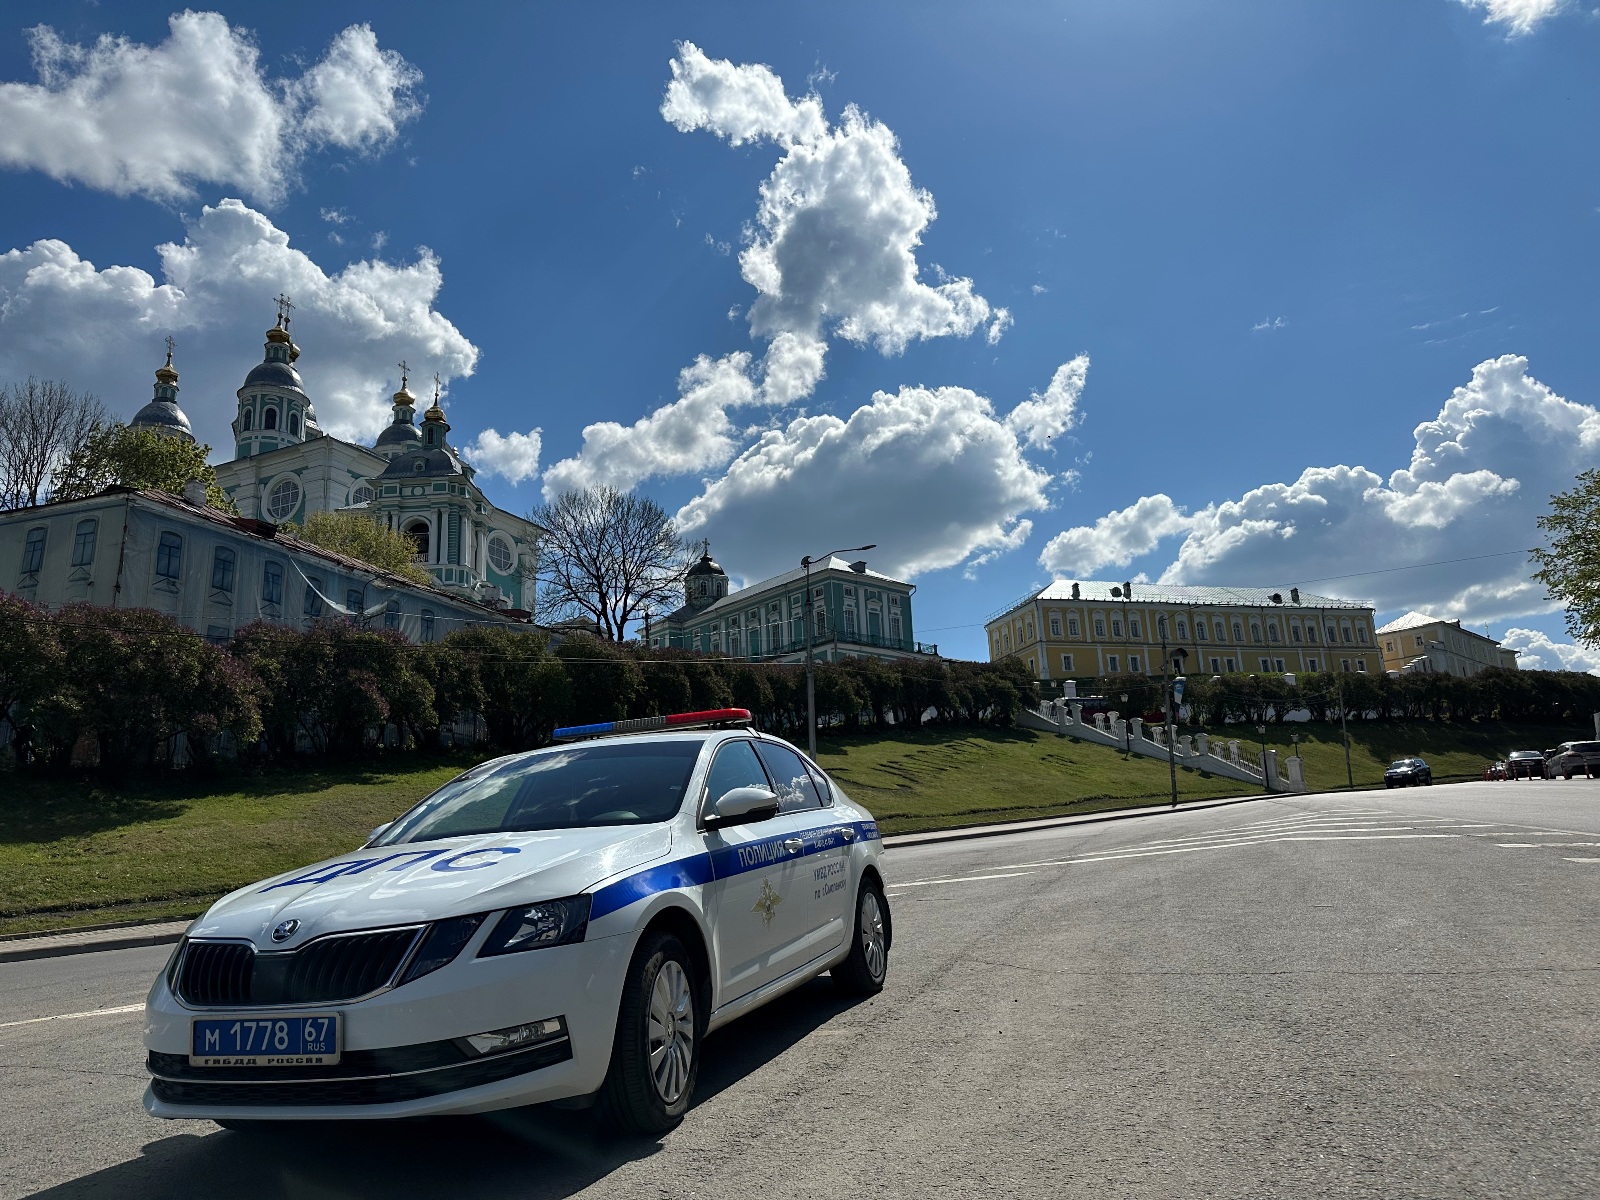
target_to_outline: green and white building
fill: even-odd
[[[652,647],[687,649],[751,660],[798,662],[804,659],[807,642],[806,572],[800,568],[732,592],[726,572],[711,558],[708,548],[686,574],[684,606],[648,624],[645,638]],[[937,646],[915,641],[912,620],[913,585],[868,569],[864,561],[852,563],[834,556],[810,567],[810,643],[817,660],[834,661],[849,657],[909,658],[938,655]]]
[[[418,559],[443,590],[484,605],[526,613],[532,611],[541,527],[491,504],[475,481],[475,471],[448,441],[450,428],[437,396],[416,425],[417,402],[405,379],[392,398],[393,419],[370,447],[327,436],[318,426],[313,404],[295,364],[300,353],[289,334],[286,317],[267,332],[263,362],[251,369],[237,393],[234,459],[215,467],[219,483],[245,516],[278,524],[304,521],[310,513],[352,509],[364,510],[382,523],[409,536],[418,548]],[[163,407],[159,414],[170,427],[174,420]],[[176,411],[174,385],[169,405]]]

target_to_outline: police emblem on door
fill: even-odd
[[[775,915],[778,905],[782,903],[783,897],[774,890],[768,880],[764,880],[761,893],[751,912],[761,914],[765,925],[770,925]]]

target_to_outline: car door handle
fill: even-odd
[[[783,844],[785,849],[792,854],[798,854],[804,849],[804,841],[796,836],[785,840]]]
[[[855,836],[855,830],[851,827],[842,827],[837,830],[840,837],[844,842],[849,843],[853,841]]]

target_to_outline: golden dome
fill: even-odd
[[[424,414],[424,420],[442,422],[446,420],[445,413],[436,401]]]
[[[291,339],[287,330],[281,326],[275,326],[267,331],[265,336],[268,342],[276,343],[291,344]]]

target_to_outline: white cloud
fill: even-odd
[[[1017,544],[1028,535],[1020,513],[1046,507],[1049,476],[1023,459],[1014,435],[996,418],[989,400],[964,388],[905,388],[895,393],[879,392],[846,420],[829,414],[799,418],[762,436],[677,514],[685,532],[705,536],[749,579],[792,569],[800,552],[822,553],[833,547],[876,542],[879,548],[869,556],[875,567],[906,578]]]
[[[1287,323],[1285,317],[1279,316],[1274,318],[1267,318],[1252,325],[1251,332],[1257,332],[1271,331],[1284,327]]]
[[[1077,405],[1085,384],[1090,361],[1088,355],[1081,354],[1057,368],[1044,394],[1033,392],[1031,398],[1018,404],[1006,418],[1006,425],[1018,433],[1030,447],[1048,447],[1053,440],[1078,424]]]
[[[1600,651],[1570,643],[1556,641],[1542,631],[1516,627],[1508,629],[1501,641],[1504,648],[1516,651],[1519,668],[1526,670],[1560,670],[1579,671],[1600,675]]]
[[[321,207],[320,216],[324,221],[337,226],[341,226],[349,222],[351,218],[343,208]]]
[[[537,474],[542,443],[541,430],[535,429],[527,433],[511,432],[503,436],[492,427],[482,431],[473,443],[463,448],[464,457],[484,474],[496,475],[515,485]]]
[[[1037,283],[1031,286],[1031,293],[1036,296],[1044,294],[1049,291],[1048,287]]]
[[[1047,543],[1040,555],[1040,564],[1060,576],[1088,577],[1107,566],[1122,568],[1136,558],[1155,549],[1162,540],[1184,532],[1191,527],[1191,519],[1164,494],[1144,497],[1125,509],[1102,516],[1091,526],[1077,527],[1058,534]]]
[[[828,337],[836,336],[895,355],[916,339],[969,335],[984,328],[992,345],[1013,320],[975,292],[972,281],[935,271],[936,284],[923,283],[915,256],[923,232],[935,215],[931,195],[913,185],[892,131],[852,107],[831,127],[816,95],[791,100],[780,78],[767,67],[711,59],[691,43],[680,44],[661,108],[662,117],[682,131],[707,130],[735,145],[771,140],[783,153],[760,191],[760,205],[739,258],[742,275],[758,294],[746,314],[754,335],[770,343],[762,361],[759,390],[749,381],[749,355],[718,360],[718,383],[707,385],[690,375],[710,368],[704,357],[680,381],[680,398],[628,426],[608,421],[587,427],[579,454],[556,463],[545,475],[546,494],[602,481],[624,489],[646,478],[719,468],[739,450],[725,407],[754,403],[785,407],[807,398],[824,376]],[[707,233],[705,242],[721,253],[723,244]]]
[[[1508,28],[1510,37],[1529,33],[1541,22],[1566,7],[1566,0],[1460,0],[1466,7],[1485,10],[1484,23],[1499,23]]]
[[[262,332],[273,320],[272,298],[283,290],[295,299],[293,332],[304,353],[297,364],[324,429],[340,437],[372,436],[391,418],[388,403],[397,359],[449,378],[471,374],[479,351],[433,306],[443,282],[439,261],[424,248],[411,263],[356,262],[331,275],[258,211],[230,198],[189,220],[184,241],[157,246],[161,280],[131,265],[97,268],[61,240],[43,240],[0,254],[0,379],[24,376],[58,377],[98,394],[115,414],[127,418],[151,398],[149,374],[161,361],[161,337],[177,335],[182,405],[201,439],[224,451],[232,446],[228,425],[236,412],[235,391],[261,354]]]
[[[43,24],[28,31],[38,83],[0,82],[0,167],[39,170],[64,183],[78,183],[117,194],[172,201],[193,197],[197,183],[234,188],[268,203],[278,199],[296,183],[300,164],[307,151],[329,146],[370,154],[392,143],[401,125],[420,110],[412,91],[422,76],[396,52],[380,50],[370,26],[350,26],[336,37],[323,58],[297,79],[270,79],[263,73],[254,41],[219,14],[187,11],[169,17],[169,37],[153,47],[105,34],[89,47],[69,43]]]
[[[628,427],[608,420],[586,426],[579,455],[554,464],[544,475],[544,493],[548,499],[563,491],[607,485],[624,490],[643,480],[659,476],[699,472],[724,465],[738,450],[727,409],[755,403],[757,391],[749,376],[750,354],[741,351],[715,360],[703,355],[679,374],[679,399],[658,409]]]
[[[1410,465],[1384,478],[1362,466],[1309,467],[1293,482],[1267,484],[1184,517],[1165,496],[1147,497],[1137,505],[1051,539],[1042,562],[1053,569],[1088,574],[1102,564],[1128,562],[1163,540],[1183,536],[1175,558],[1160,576],[1166,582],[1254,585],[1315,582],[1317,591],[1373,601],[1383,611],[1423,610],[1477,622],[1552,610],[1555,606],[1529,577],[1533,569],[1522,554],[1484,557],[1530,545],[1538,538],[1534,523],[1552,493],[1570,489],[1578,472],[1591,466],[1600,447],[1600,410],[1564,399],[1527,374],[1527,359],[1508,355],[1478,364],[1468,383],[1454,390],[1435,418],[1416,427]]]

